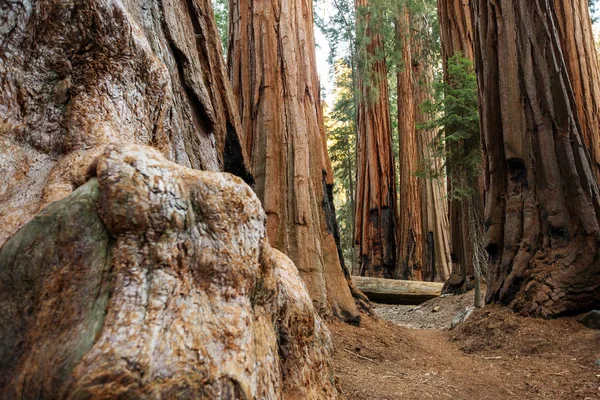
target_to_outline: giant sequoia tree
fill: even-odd
[[[236,0],[231,2],[230,16],[229,73],[237,99],[246,143],[256,181],[255,189],[266,211],[268,235],[273,246],[287,254],[296,264],[315,304],[322,314],[333,314],[350,322],[360,318],[352,296],[353,287],[336,244],[337,228],[332,196],[333,176],[327,151],[322,110],[319,98],[319,84],[316,69],[312,8],[312,0],[274,1]]]
[[[357,11],[358,67],[357,146],[358,151],[356,201],[356,240],[359,250],[360,275],[368,276],[392,278],[396,269],[397,221],[397,206],[394,164],[391,141],[392,137],[386,64],[383,55],[383,40],[378,31],[377,22],[370,13],[368,0],[356,0]]]
[[[450,242],[447,209],[443,183],[438,180],[428,179],[421,179],[421,215],[423,237],[422,237],[424,253],[423,278],[430,281],[437,280],[445,281],[449,277],[451,264],[450,253]],[[433,81],[433,63],[429,53],[427,40],[430,34],[428,21],[426,14],[416,14],[410,19],[413,30],[411,37],[412,57],[412,71],[415,120],[417,126],[421,126],[428,121],[429,117],[422,106],[426,102],[431,101]],[[423,126],[417,133],[417,146],[420,160],[432,165],[434,169],[441,169],[442,160],[437,157],[432,150],[432,144],[438,132]]]
[[[600,183],[600,104],[600,67],[593,36],[593,31],[588,4],[588,0],[554,0],[556,21],[561,47],[575,98],[580,125],[582,135],[590,153],[593,171]]]
[[[413,90],[412,54],[410,20],[409,8],[405,5],[401,10],[396,23],[397,42],[401,59],[397,74],[398,127],[399,143],[399,202],[400,206],[399,219],[399,270],[398,277],[405,279],[421,280],[423,264],[423,247],[420,181],[416,174],[419,167],[419,155],[417,143],[417,132],[415,118],[415,102]]]
[[[479,152],[480,145],[478,140],[446,140],[447,152],[446,167],[448,178],[448,203],[452,265],[452,275],[445,290],[461,292],[471,287],[470,280],[474,273],[474,242],[473,238],[481,235],[482,227],[480,223],[483,213],[481,186],[479,180],[475,178],[465,166],[464,158],[469,156],[471,152]],[[449,60],[459,55],[472,61],[474,56],[471,12],[469,7],[469,3],[462,0],[438,0],[438,16],[440,28],[441,49],[445,83],[450,87],[460,86],[461,82],[453,82],[449,70]],[[455,124],[448,124],[445,128],[445,135],[449,138],[457,132],[458,128]],[[473,214],[474,218],[468,216]]]
[[[487,300],[506,303],[527,314],[549,317],[591,308],[600,305],[600,195],[591,164],[589,153],[585,146],[571,84],[567,72],[556,27],[554,4],[549,0],[515,1],[507,0],[474,0],[473,4],[476,59],[480,96],[483,147],[486,155],[485,187],[486,193],[485,216],[487,249],[490,259]]]

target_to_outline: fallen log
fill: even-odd
[[[439,296],[444,285],[443,283],[399,280],[376,278],[353,276],[352,278],[357,287],[372,301],[380,303],[391,304],[419,304]]]

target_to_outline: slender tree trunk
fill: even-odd
[[[554,0],[556,14],[556,22],[562,50],[573,91],[581,129],[584,141],[590,153],[592,164],[592,169],[599,183],[600,181],[600,70],[597,51],[594,43],[593,30],[589,11],[588,0]]]
[[[358,171],[358,123],[357,119],[358,101],[358,86],[357,55],[356,40],[351,45],[351,56],[352,85],[353,95],[352,95],[354,110],[354,134],[353,141],[354,139],[353,148],[354,165],[355,189],[355,194],[353,200],[353,206],[352,231],[354,236],[357,229],[356,221],[357,207],[357,189],[358,181],[357,183]],[[352,271],[352,275],[360,275],[360,263],[357,259],[358,252],[360,251],[356,246],[356,241],[353,240],[352,258],[353,262]]]
[[[503,302],[526,314],[548,317],[590,309],[600,305],[600,195],[588,152],[584,144],[573,93],[561,51],[553,4],[550,0],[513,1],[509,0],[474,0],[473,5],[476,64],[480,94],[482,137],[485,156],[485,202],[486,246],[490,259],[487,302]]]
[[[423,245],[421,211],[420,186],[419,179],[416,175],[418,168],[419,153],[417,143],[417,131],[415,121],[415,102],[413,90],[411,34],[410,29],[410,18],[408,7],[404,6],[398,18],[396,28],[398,50],[401,55],[402,64],[399,68],[397,74],[397,80],[399,148],[400,189],[399,194],[400,211],[399,216],[399,259],[397,276],[402,279],[415,280],[422,280]]]
[[[421,179],[421,206],[424,256],[423,273],[423,279],[430,281],[444,281],[449,277],[451,263],[450,256],[450,242],[447,208],[444,185],[440,180]],[[427,27],[424,17],[420,16],[413,19],[412,23],[416,33],[412,34],[413,76],[415,111],[415,121],[417,126],[426,122],[429,118],[422,109],[422,104],[431,99],[431,94],[433,78],[433,66],[427,59],[427,49],[423,42]],[[422,129],[417,132],[417,143],[419,154],[419,159],[429,163],[436,163],[435,169],[441,169],[441,159],[434,157],[431,146],[437,132],[430,129]]]
[[[355,228],[355,186],[354,179],[356,167],[355,165],[356,157],[351,151],[351,139],[346,135],[346,153],[348,169],[348,176],[350,196],[349,200],[350,202],[351,214],[351,232],[354,232]],[[350,258],[351,265],[349,271],[353,272],[355,268],[356,262],[355,252],[351,251],[351,260]],[[355,124],[353,124],[353,137],[356,137]],[[352,250],[354,250],[353,245]]]
[[[323,116],[319,96],[319,84],[316,68],[311,0],[276,0],[269,2],[254,0],[233,0],[230,7],[229,73],[238,102],[247,147],[256,181],[255,189],[266,211],[268,236],[272,245],[286,254],[294,261],[318,310],[324,315],[332,314],[347,321],[358,321],[359,314],[352,295],[354,288],[341,256],[332,193],[333,175],[326,145]]]
[[[449,193],[453,193],[453,184],[461,182],[472,190],[473,194],[470,198],[455,198],[451,196],[448,202],[451,245],[452,273],[443,291],[447,292],[462,293],[472,288],[471,281],[474,275],[474,262],[477,251],[473,247],[472,237],[482,231],[482,227],[474,226],[473,222],[479,223],[481,218],[469,219],[469,212],[473,211],[478,215],[483,215],[483,203],[482,182],[477,181],[467,182],[467,171],[457,169],[449,160],[447,165],[448,175],[447,184]],[[448,60],[458,52],[470,60],[474,60],[473,46],[472,19],[468,1],[460,0],[438,0],[438,16],[439,20],[444,79],[447,84],[452,84],[448,71]],[[447,143],[449,152],[454,154],[460,151],[463,146],[455,143]],[[446,136],[454,133],[451,127],[446,127]]]
[[[368,0],[357,0],[356,5],[359,17],[357,23],[358,36],[369,39],[364,47],[359,49],[358,81],[357,130],[358,144],[356,222],[356,241],[359,251],[360,274],[366,276],[392,278],[396,270],[397,220],[397,205],[395,181],[394,162],[392,153],[391,128],[386,64],[379,54],[383,49],[382,39],[370,22],[370,14],[362,12],[368,5]]]

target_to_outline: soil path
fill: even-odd
[[[600,333],[583,327],[572,318],[549,321],[525,319],[499,307],[490,307],[475,312],[468,322],[451,331],[443,330],[407,329],[380,319],[364,318],[360,328],[338,323],[330,324],[335,344],[335,368],[342,387],[349,399],[600,399],[600,370],[593,362],[600,357]]]

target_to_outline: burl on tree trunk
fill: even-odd
[[[0,245],[18,228],[46,205],[67,195],[85,180],[85,169],[108,143],[125,142],[151,145],[179,164],[198,169],[233,172],[248,181],[252,179],[240,139],[241,129],[222,57],[222,52],[210,0],[157,0],[145,1],[85,0],[70,2],[55,0],[15,1],[2,4],[2,28],[0,32],[0,177]]]
[[[364,49],[359,49],[358,66],[357,144],[358,159],[357,164],[357,177],[355,225],[355,237],[358,247],[360,274],[364,276],[393,278],[396,269],[397,245],[397,225],[398,217],[396,193],[394,161],[392,151],[392,138],[386,65],[380,54],[383,48],[383,38],[376,33],[377,29],[372,26],[369,13],[364,11],[369,7],[368,0],[357,0],[356,5],[359,18],[357,18],[357,36],[370,39]]]
[[[486,194],[485,215],[487,248],[490,258],[487,301],[506,303],[526,314],[548,317],[585,310],[600,305],[600,194],[581,131],[576,105],[557,33],[553,4],[548,0],[517,1],[505,0],[475,0],[473,4],[476,58],[476,68],[478,76],[485,159],[485,186]]]
[[[157,151],[140,145],[109,146],[90,170],[91,179],[67,197],[48,206],[0,248],[0,399],[146,398],[151,399],[190,398],[215,399],[327,399],[343,397],[336,386],[331,363],[331,340],[292,262],[267,244],[264,212],[254,192],[238,178],[228,174],[192,170],[165,160]]]
[[[266,211],[268,236],[272,245],[289,256],[296,264],[316,306],[323,315],[334,315],[348,322],[358,322],[360,317],[353,295],[362,306],[369,302],[352,284],[341,253],[332,195],[333,175],[327,150],[322,108],[320,103],[313,28],[312,0],[273,1],[235,0],[231,3],[230,18],[229,72],[238,105],[247,147],[256,181],[255,189]]]

